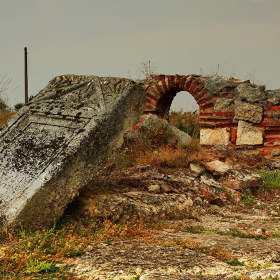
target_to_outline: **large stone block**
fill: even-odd
[[[240,84],[235,88],[235,92],[238,97],[239,100],[244,102],[253,103],[257,102],[260,104],[262,104],[267,98],[267,96],[264,90],[264,88],[260,87],[253,87],[249,85],[244,83],[245,84]]]
[[[249,103],[242,102],[241,102],[234,104],[234,121],[242,120],[247,121],[258,124],[262,121],[263,117],[263,107],[258,105],[254,105]]]
[[[233,99],[223,98],[217,98],[215,102],[214,109],[214,111],[231,111],[232,109],[232,107]]]
[[[54,78],[33,100],[29,105],[20,110],[4,129],[0,133],[0,214],[3,225],[21,225],[31,228],[38,228],[51,225],[61,217],[67,205],[79,192],[80,188],[86,184],[108,159],[117,147],[121,146],[124,133],[130,129],[140,118],[145,106],[145,91],[142,86],[128,79],[116,78],[102,78],[91,76],[64,75]]]
[[[227,145],[229,144],[229,140],[230,134],[228,130],[228,128],[218,128],[216,129],[201,129],[200,132],[200,144],[203,145]]]
[[[137,131],[138,137],[145,137],[152,137],[156,135],[160,130],[162,130],[163,136],[166,142],[168,143],[175,140],[178,140],[178,144],[181,146],[185,146],[191,143],[192,139],[191,136],[175,127],[175,126],[170,125],[166,120],[159,118],[155,115],[151,114],[149,114],[141,125],[139,130]]]
[[[258,145],[263,144],[263,134],[261,130],[243,121],[239,121],[238,124],[237,134],[236,145]]]

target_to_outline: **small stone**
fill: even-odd
[[[160,193],[161,188],[160,187],[158,184],[154,184],[156,185],[151,185],[148,187],[148,191],[151,192],[156,193]]]
[[[197,177],[201,174],[202,174],[203,170],[204,171],[206,170],[202,167],[198,165],[192,164],[190,164],[190,168],[192,173],[193,173],[193,175]]]
[[[223,175],[227,172],[232,168],[231,166],[225,163],[218,160],[217,160],[206,163],[204,165],[207,169],[208,170],[214,174],[212,175]]]
[[[168,185],[164,184],[163,185],[162,183],[161,188],[164,193],[170,192],[171,190]]]
[[[130,168],[127,170],[135,173],[142,173],[146,171],[151,169],[150,165],[145,166],[137,165],[137,166]]]
[[[185,202],[180,205],[179,204],[178,210],[181,211],[191,206],[193,206],[193,202],[189,197]]]
[[[278,212],[277,212],[273,210],[269,213],[271,213],[271,215],[276,216],[278,216]]]

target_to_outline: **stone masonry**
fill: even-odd
[[[62,216],[66,207],[78,194],[80,190],[106,162],[112,154],[122,143],[123,136],[140,118],[145,106],[145,92],[143,88],[129,79],[117,78],[102,78],[91,76],[64,75],[55,78],[33,99],[31,103],[18,112],[0,132],[0,213],[2,225],[20,225],[30,228],[38,228],[51,225]]]
[[[227,78],[215,75],[213,76],[189,75],[154,75],[151,79],[146,82],[146,104],[145,111],[137,125],[133,128],[137,130],[150,113],[162,118],[168,115],[168,112],[173,99],[179,91],[185,91],[190,93],[194,98],[199,106],[200,132],[200,140],[202,147],[208,148],[214,145],[222,145],[230,148],[247,149],[254,150],[254,153],[263,156],[279,156],[280,152],[280,90],[266,90],[264,85],[259,85],[251,84],[249,80],[239,80],[231,77]]]

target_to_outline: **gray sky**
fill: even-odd
[[[221,75],[243,79],[248,78],[257,83],[266,84],[268,89],[280,88],[280,0],[0,0],[0,36],[1,40],[0,65],[0,75],[5,75],[12,80],[7,91],[10,105],[24,101],[24,47],[28,47],[29,94],[35,95],[55,76],[65,74],[75,74],[139,78],[137,69],[141,67],[141,62],[150,61],[157,66],[156,73],[171,74],[209,74],[217,72]],[[172,109],[195,110],[197,105],[190,95],[185,92],[177,95],[172,104]]]

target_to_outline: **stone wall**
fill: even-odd
[[[133,128],[137,130],[141,124],[149,114],[154,114],[162,118],[168,115],[171,104],[173,99],[179,91],[187,91],[193,96],[199,106],[200,132],[200,137],[201,145],[205,148],[215,145],[223,145],[231,148],[248,149],[261,156],[276,156],[280,155],[280,90],[266,90],[264,85],[259,85],[251,84],[249,80],[239,80],[231,77],[227,78],[219,76],[211,76],[189,75],[185,76],[177,75],[154,75],[152,79],[146,82],[146,105],[145,110],[139,122]]]

